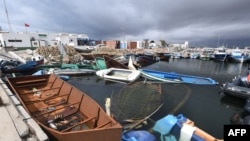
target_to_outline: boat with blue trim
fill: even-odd
[[[190,75],[180,74],[173,72],[166,72],[153,70],[147,69],[140,69],[141,73],[141,75],[147,79],[156,81],[160,81],[168,83],[187,83],[191,84],[206,85],[215,85],[219,83],[217,82],[211,78],[207,77],[203,77]]]

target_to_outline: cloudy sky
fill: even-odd
[[[224,45],[228,47],[233,47],[237,46],[241,47],[250,46],[250,0],[5,0],[6,6],[11,27],[13,32],[23,32],[27,30],[29,32],[62,32],[83,34],[88,34],[90,38],[107,40],[111,39],[118,40],[141,40],[145,39],[160,40],[164,40],[169,43],[183,43],[187,40],[191,46],[212,46],[214,47]],[[10,31],[10,28],[4,4],[4,0],[0,1],[0,25],[3,31]],[[30,24],[30,28],[25,28],[24,23]]]

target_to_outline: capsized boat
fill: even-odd
[[[100,105],[85,93],[76,88],[60,78],[53,74],[48,75],[37,75],[33,76],[31,75],[21,76],[13,78],[7,78],[7,81],[10,87],[17,96],[22,104],[26,110],[35,121],[47,132],[53,136],[58,140],[63,141],[71,141],[75,140],[88,141],[120,141],[122,134],[122,126],[115,120],[111,117],[107,115]]]
[[[141,73],[142,76],[150,80],[166,82],[167,83],[185,83],[201,85],[215,85],[219,83],[210,78],[204,77],[202,77],[190,75],[179,74],[174,72],[166,72],[153,70],[147,69],[140,69]]]
[[[156,121],[154,126],[153,129],[154,132],[160,133],[162,141],[163,140],[170,140],[191,141],[223,141],[222,139],[218,139],[213,136],[205,131],[196,126],[193,121],[189,119],[182,114],[175,116],[171,114],[170,114]]]
[[[221,85],[220,89],[222,90],[218,93],[222,94],[238,97],[243,99],[247,99],[250,98],[250,83],[247,77],[248,76],[237,76],[231,81],[233,82],[227,82]]]
[[[100,77],[105,79],[106,80],[110,80],[126,82],[132,82],[136,80],[140,77],[140,71],[138,70],[121,69],[119,69],[121,68],[107,68],[109,69],[105,69],[96,71],[96,75]]]

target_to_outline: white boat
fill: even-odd
[[[228,61],[231,62],[243,63],[244,62],[249,62],[250,58],[248,55],[244,54],[242,50],[237,47],[238,48],[232,49],[231,54],[230,52],[227,58]]]
[[[136,80],[140,77],[140,71],[138,70],[121,69],[119,68],[108,68],[110,69],[105,69],[97,71],[96,74],[98,76],[107,80],[119,81],[126,82],[132,82]]]
[[[214,52],[213,55],[212,60],[217,61],[221,61],[222,62],[226,61],[227,55],[227,49],[223,46],[219,47],[217,47]]]

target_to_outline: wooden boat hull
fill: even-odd
[[[86,94],[78,89],[72,86],[55,75],[51,74],[49,75],[23,76],[12,78],[7,78],[7,81],[13,91],[18,97],[20,101],[26,110],[30,115],[43,129],[54,137],[58,140],[63,141],[70,141],[74,140],[89,141],[108,141],[112,140],[116,141],[120,141],[122,133],[122,128],[120,124],[112,118],[106,114],[99,104]]]
[[[105,55],[103,57],[107,68],[117,68],[128,69],[128,66],[125,65],[109,57]]]
[[[153,57],[145,55],[139,55],[139,57],[137,57],[137,63],[141,65],[142,66],[144,66],[152,64],[157,62],[157,61],[153,59]]]
[[[141,69],[141,75],[152,80],[156,80],[165,82],[178,83],[187,83],[191,84],[206,85],[214,85],[218,84],[217,82],[210,78],[202,77],[187,75],[179,74],[172,72],[165,72],[152,70],[146,69]]]

